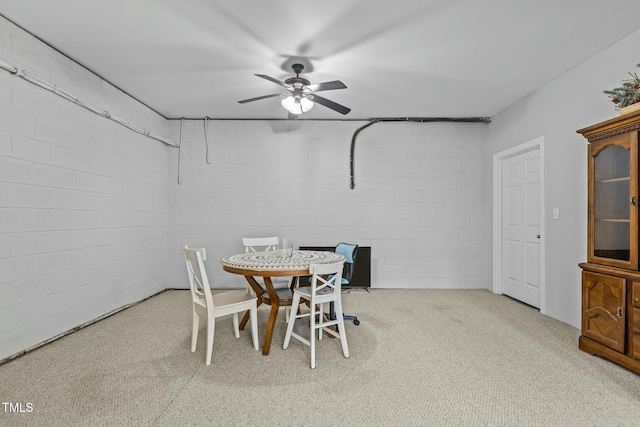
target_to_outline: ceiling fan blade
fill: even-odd
[[[292,86],[284,82],[278,80],[269,76],[261,74],[256,74],[254,75],[270,81],[279,85],[289,90],[293,90]]]
[[[313,101],[324,106],[334,110],[344,115],[348,114],[352,110],[349,108],[322,97],[314,94],[313,97]]]
[[[257,97],[243,100],[238,101],[238,103],[242,103],[241,104],[259,100],[265,99],[278,96],[281,96],[281,94],[277,93],[275,94],[271,94]]]
[[[334,81],[326,82],[321,83],[313,84],[306,86],[306,88],[312,91],[337,90],[335,89],[345,89],[347,88],[345,84],[338,80]]]

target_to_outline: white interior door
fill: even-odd
[[[540,309],[541,235],[541,173],[540,149],[536,148],[513,156],[503,160],[502,197],[502,293]]]

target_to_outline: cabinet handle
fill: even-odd
[[[617,312],[617,316],[620,318],[622,318],[622,308],[620,307],[618,307]]]
[[[635,204],[635,196],[630,196],[629,199],[629,204],[630,206],[634,206]]]

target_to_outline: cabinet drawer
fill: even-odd
[[[632,303],[634,307],[636,307],[640,308],[640,284],[639,282],[635,282],[633,283],[632,296]]]

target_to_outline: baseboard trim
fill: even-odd
[[[92,320],[70,329],[44,341],[19,352],[0,360],[0,366],[23,356],[48,344],[93,324],[138,304],[148,299],[158,295],[168,290],[176,290],[174,289],[165,289],[133,303],[130,303],[124,306],[102,315]]]

